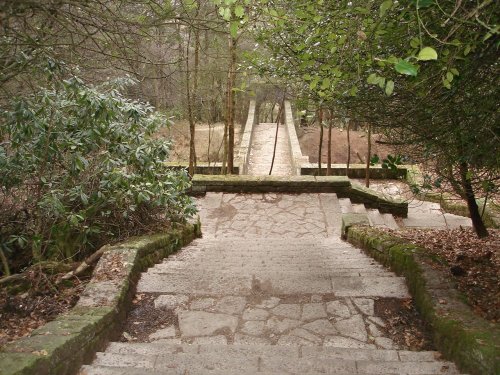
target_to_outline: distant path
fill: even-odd
[[[276,123],[261,123],[254,126],[250,151],[248,170],[248,175],[269,175],[273,154],[276,131]],[[272,172],[272,175],[287,176],[293,175],[293,171],[290,148],[288,138],[288,132],[285,124],[280,124],[278,132],[278,139],[276,151],[276,155]]]

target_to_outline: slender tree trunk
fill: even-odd
[[[279,133],[279,127],[281,118],[281,114],[284,106],[284,100],[283,102],[279,110],[279,111],[276,123],[276,127],[274,143],[272,159],[269,174],[270,176],[272,173],[272,172],[274,165],[276,153],[278,137]]]
[[[330,115],[328,133],[328,151],[327,170],[326,175],[329,176],[333,173],[331,171],[332,153],[332,130],[334,118],[333,115],[333,110],[330,110]]]
[[[319,142],[318,163],[318,176],[322,176],[322,156],[323,136],[323,131],[324,133],[323,124],[323,112],[321,108],[318,111],[318,121],[320,129]]]
[[[480,213],[479,208],[476,201],[470,177],[469,176],[468,164],[466,162],[462,162],[460,165],[461,184],[464,191],[469,211],[470,217],[472,221],[473,228],[479,238],[483,238],[489,235]]]
[[[184,76],[183,72],[184,66],[183,67],[184,61],[184,53],[183,40],[182,29],[180,23],[177,23],[176,27],[177,29],[177,38],[178,46],[177,44],[178,54],[177,67],[178,71],[179,83],[181,85],[183,84]],[[182,113],[182,116],[185,116],[186,112],[184,107],[182,105],[181,109]]]
[[[371,150],[371,123],[369,123],[368,126],[368,133],[367,137],[368,145],[367,155],[366,166],[365,183],[366,187],[369,187],[370,183],[370,170]]]
[[[235,82],[236,51],[236,39],[229,35],[228,38],[228,43],[230,59],[228,73],[228,83],[226,115],[227,120],[228,136],[227,159],[227,168],[229,174],[233,174],[234,152],[234,126],[235,104],[235,95],[233,90]]]
[[[188,40],[186,50],[186,88],[188,117],[190,133],[190,139],[189,166],[188,171],[190,176],[194,176],[196,165],[196,160],[195,137],[195,120],[193,114],[192,102],[191,87],[190,71],[189,60],[189,50],[191,38],[191,29],[188,35]]]
[[[199,84],[199,60],[200,40],[199,29],[194,29],[195,41],[194,60],[193,79],[193,83],[192,104],[194,111],[194,116],[195,122],[199,121],[201,116],[200,115],[201,113],[200,108],[198,88]]]
[[[347,156],[346,173],[347,178],[349,175],[349,170],[351,157],[351,153],[350,134],[350,121],[351,120],[347,121]]]

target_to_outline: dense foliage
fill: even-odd
[[[499,174],[498,79],[499,48],[498,3],[489,0],[478,2],[458,2],[449,0],[375,1],[292,1],[268,0],[263,13],[266,17],[258,31],[257,39],[270,51],[262,58],[254,58],[254,63],[262,73],[276,75],[287,79],[299,95],[315,102],[318,107],[326,107],[341,118],[350,117],[369,124],[386,134],[389,139],[415,160],[432,162],[427,164],[432,170],[436,187],[444,180],[463,198],[467,200],[475,229],[480,236],[487,235],[475,201],[476,196],[486,195],[495,190]]]
[[[169,149],[169,142],[151,137],[158,127],[170,125],[168,118],[157,113],[150,105],[127,99],[119,92],[132,80],[124,79],[95,86],[87,85],[75,76],[61,81],[55,74],[52,78],[50,86],[39,90],[36,94],[23,98],[14,98],[8,109],[0,112],[0,206],[1,250],[4,266],[4,273],[8,273],[7,258],[29,257],[29,249],[33,260],[82,258],[90,250],[110,240],[151,230],[171,220],[181,220],[195,211],[191,201],[183,192],[190,185],[186,173],[169,170],[164,165]]]

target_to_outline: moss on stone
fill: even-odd
[[[115,252],[121,256],[127,274],[119,281],[92,279],[82,296],[86,295],[91,296],[93,290],[104,292],[108,296],[104,305],[95,306],[91,298],[84,303],[79,303],[67,313],[60,316],[55,320],[35,330],[30,337],[25,337],[3,346],[0,350],[0,373],[7,375],[63,375],[75,373],[85,359],[89,359],[97,350],[101,349],[104,342],[113,335],[133,293],[135,284],[141,271],[169,255],[201,234],[200,223],[179,225],[169,233],[135,238],[110,247],[108,251]]]
[[[458,294],[447,279],[429,266],[425,264],[424,259],[427,255],[426,251],[414,245],[409,244],[402,240],[371,228],[359,228],[352,225],[348,230],[347,236],[350,242],[364,249],[372,256],[406,278],[409,290],[413,297],[416,305],[422,316],[429,324],[432,330],[436,347],[448,358],[456,362],[462,370],[475,375],[492,375],[500,373],[500,334],[498,326],[489,323],[474,314],[469,307],[462,302]],[[443,305],[439,302],[441,298],[446,298],[447,304]]]

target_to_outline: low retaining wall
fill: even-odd
[[[370,179],[397,179],[401,178],[406,179],[407,173],[407,167],[402,166],[395,170],[379,167],[381,166],[372,166],[370,169]],[[351,164],[349,167],[349,171],[347,175],[350,178],[362,179],[365,178],[366,170],[366,165],[360,164]],[[302,175],[318,175],[318,165],[310,162],[301,164],[300,173]],[[346,176],[347,170],[347,164],[331,164],[331,175],[336,176]],[[327,166],[323,164],[321,172],[321,175],[326,175]]]
[[[410,292],[421,315],[430,326],[436,347],[444,354],[446,358],[455,362],[462,371],[475,375],[493,375],[500,374],[500,331],[497,324],[490,323],[474,314],[466,304],[462,302],[462,297],[445,275],[431,267],[425,261],[426,253],[423,249],[392,236],[381,233],[373,229],[352,226],[347,229],[347,238],[350,243],[363,249],[371,256],[405,278]]]
[[[250,148],[252,140],[253,134],[253,127],[256,121],[255,110],[256,104],[255,100],[250,100],[247,121],[243,132],[238,154],[237,159],[241,167],[238,172],[234,171],[238,175],[240,171],[242,174],[247,174],[248,170],[248,164],[250,153]]]
[[[222,174],[222,163],[218,162],[216,163],[197,163],[195,170],[195,174],[218,175]],[[172,162],[168,162],[164,163],[170,168],[175,169],[183,169],[188,170],[188,164],[186,163]],[[239,174],[240,168],[238,165],[234,165],[233,170],[234,174]]]
[[[385,213],[390,213],[397,216],[406,217],[408,213],[408,203],[403,201],[388,198],[374,191],[352,182],[347,177],[341,176],[254,176],[242,175],[238,176],[232,175],[221,176],[195,175],[192,180],[192,185],[190,193],[193,195],[203,195],[208,192],[253,193],[277,192],[284,193],[336,193],[339,198],[350,198],[353,203],[362,203],[371,208],[376,208]]]
[[[96,352],[103,349],[106,342],[113,338],[117,333],[126,316],[127,306],[135,292],[136,283],[143,270],[176,251],[196,237],[201,235],[199,223],[182,226],[165,234],[149,236],[133,239],[110,247],[103,255],[96,266],[91,280],[82,294],[76,306],[56,319],[33,331],[30,336],[9,343],[0,348],[0,374],[5,375],[64,375],[76,373],[82,364],[91,360]]]
[[[287,129],[288,135],[288,141],[290,149],[290,155],[292,162],[292,169],[295,175],[301,176],[301,167],[304,163],[308,163],[309,159],[307,156],[302,155],[300,145],[296,131],[290,102],[285,100],[284,104],[285,116],[285,125]]]

